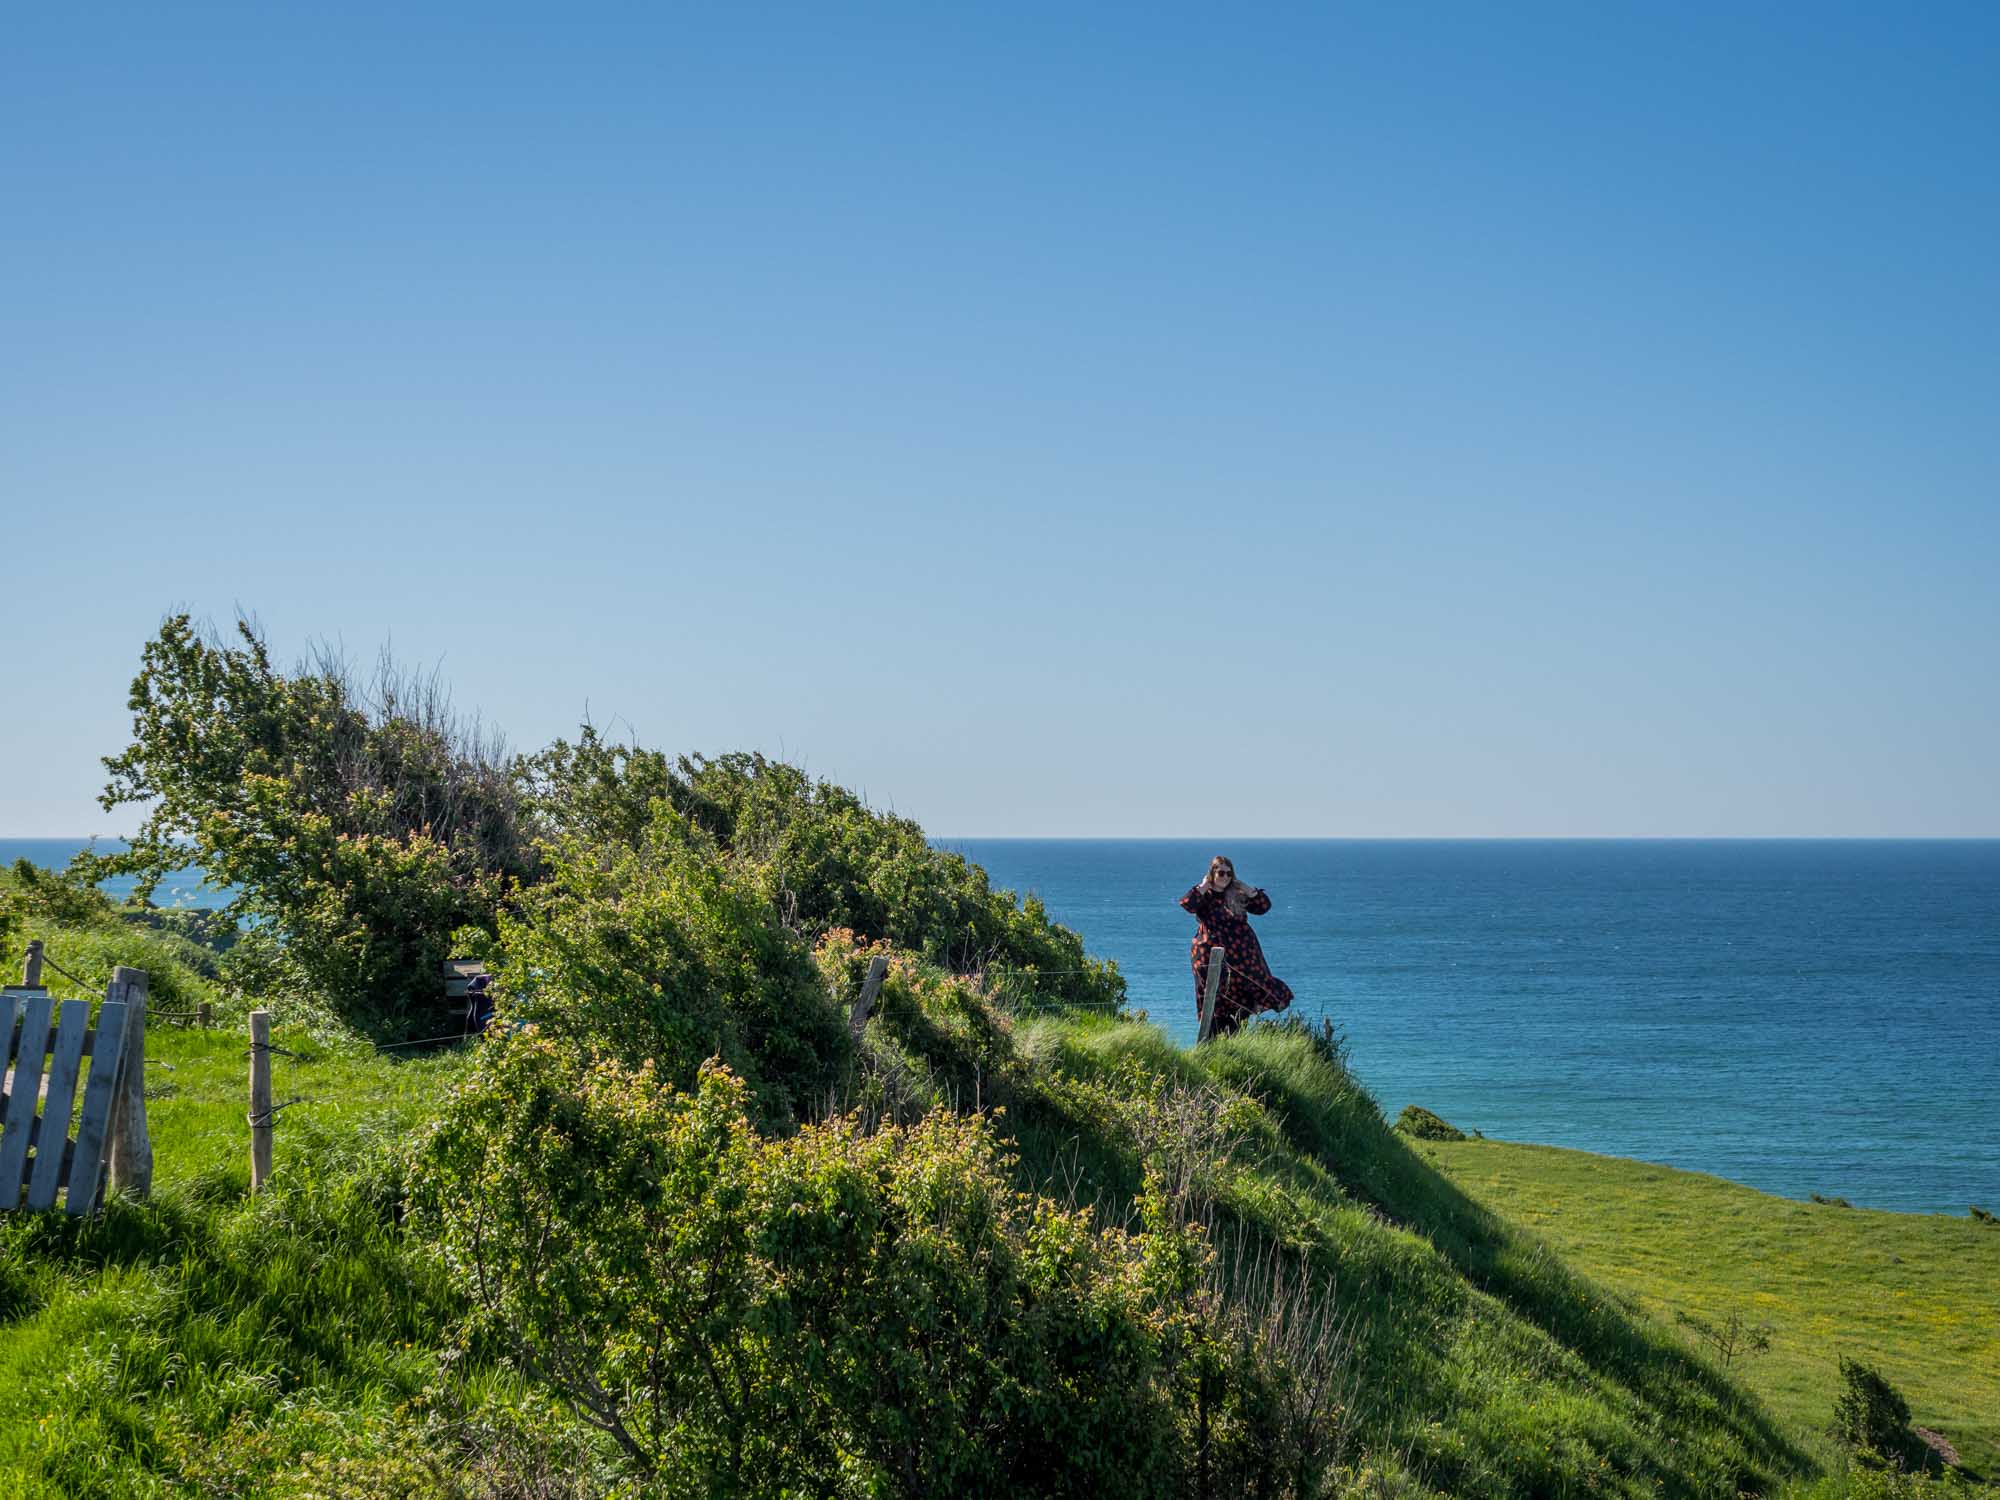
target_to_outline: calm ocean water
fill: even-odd
[[[1870,1207],[1964,1213],[1971,1202],[2000,1211],[2000,841],[1065,841],[944,840],[985,866],[998,884],[1034,893],[1127,976],[1132,1002],[1184,1040],[1194,1033],[1189,918],[1173,904],[1216,852],[1229,852],[1245,879],[1270,890],[1275,909],[1255,924],[1274,972],[1295,987],[1297,1014],[1332,1017],[1349,1036],[1355,1070],[1391,1114],[1412,1101],[1491,1136],[1556,1144],[1702,1170],[1795,1198],[1817,1191]]]
[[[1412,1101],[1491,1136],[1564,1145],[1706,1171],[1791,1197],[1818,1191],[1871,1207],[1963,1213],[1971,1202],[2000,1211],[2000,841],[1242,841],[1238,842],[943,840],[986,866],[997,884],[1035,893],[1127,975],[1132,1002],[1185,1041],[1195,1026],[1187,950],[1193,922],[1173,904],[1219,849],[1273,896],[1274,910],[1257,924],[1271,967],[1298,991],[1297,1014],[1332,1017],[1349,1035],[1355,1069],[1391,1114]],[[61,864],[80,844],[67,840],[0,840],[0,860]],[[161,904],[202,900],[191,877],[162,889]]]
[[[88,841],[73,839],[18,839],[0,838],[0,867],[10,867],[21,857],[48,868],[62,868],[77,853],[91,846]],[[155,904],[162,907],[214,905],[225,899],[204,885],[199,870],[191,869],[164,881],[154,895]],[[102,888],[117,900],[130,896],[136,883],[132,877],[105,881]],[[99,853],[108,853],[124,848],[123,841],[103,838],[94,845]]]

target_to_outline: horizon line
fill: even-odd
[[[1202,842],[1228,841],[1269,843],[1346,842],[1901,842],[2000,842],[2000,832],[1955,834],[1913,833],[1826,833],[1804,834],[1743,833],[1637,834],[1624,833],[1390,834],[1320,833],[1311,834],[1203,833],[1130,834],[1126,833],[954,833],[925,833],[928,840],[996,842]],[[130,842],[126,834],[0,834],[0,841],[69,843]]]

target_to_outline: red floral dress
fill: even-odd
[[[1180,898],[1178,904],[1200,922],[1191,947],[1191,964],[1194,978],[1196,1015],[1199,1019],[1205,988],[1210,950],[1219,945],[1227,954],[1223,983],[1217,999],[1212,1031],[1217,1034],[1233,1031],[1254,1013],[1288,1009],[1294,997],[1291,988],[1270,973],[1259,942],[1245,917],[1268,914],[1272,901],[1261,889],[1247,903],[1246,916],[1232,914],[1224,897],[1200,882]]]

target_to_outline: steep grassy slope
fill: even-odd
[[[1603,1494],[1731,1495],[1808,1473],[1812,1463],[1755,1402],[1649,1319],[1637,1317],[1461,1190],[1390,1131],[1329,1043],[1298,1026],[1258,1026],[1190,1053],[1150,1026],[1098,1018],[1009,1018],[963,984],[900,967],[869,1034],[892,1077],[921,1076],[920,1097],[1003,1107],[1019,1147],[1025,1184],[1097,1204],[1115,1220],[1127,1212],[1146,1154],[1164,1155],[1185,1180],[1228,1264],[1220,1284],[1239,1285],[1248,1269],[1283,1259],[1335,1301],[1349,1342],[1342,1380],[1353,1417],[1353,1463],[1411,1491],[1456,1495]]]
[[[1769,1324],[1770,1351],[1737,1359],[1733,1370],[1804,1443],[1818,1446],[1840,1384],[1836,1356],[1859,1359],[1880,1369],[1909,1399],[1916,1423],[1945,1433],[1972,1470],[2000,1475],[2000,1229],[1965,1218],[1875,1212],[1778,1198],[1709,1176],[1549,1147],[1478,1141],[1424,1144],[1418,1149],[1470,1196],[1544,1239],[1565,1260],[1669,1327],[1682,1312],[1720,1326],[1734,1314],[1752,1326]]]

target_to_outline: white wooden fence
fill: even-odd
[[[39,983],[39,944],[34,944],[23,985],[0,989],[0,1069],[0,1211],[54,1208],[60,1194],[70,1215],[82,1215],[99,1207],[106,1187],[143,1198],[150,1190],[153,1160],[143,1100],[147,974],[121,966],[114,971],[93,1027],[88,1000],[55,1001]]]

